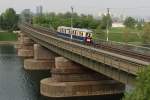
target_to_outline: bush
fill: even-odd
[[[138,76],[136,80],[137,80],[137,82],[134,90],[128,93],[125,93],[125,98],[124,96],[123,100],[150,100],[150,66],[146,66],[148,67],[145,67],[145,69],[138,73]]]
[[[143,43],[149,43],[150,41],[150,23],[145,23],[143,33],[142,40],[143,38]]]

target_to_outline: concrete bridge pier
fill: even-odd
[[[34,57],[29,59],[25,59],[24,62],[24,68],[28,70],[48,70],[52,69],[55,65],[55,54],[54,53],[50,51],[38,44],[34,44]]]
[[[18,56],[25,58],[29,58],[33,57],[33,47],[34,41],[27,37],[25,34],[21,33],[20,32],[20,36],[18,38],[19,44],[17,44],[18,52]]]
[[[16,50],[21,49],[21,35],[22,33],[20,33],[22,32],[18,33],[17,37],[18,35],[17,39],[17,43],[15,45]]]
[[[122,84],[118,82],[108,78],[107,77],[100,74],[92,71],[80,65],[62,57],[59,57],[55,58],[55,69],[54,67],[51,71],[52,77],[41,80],[41,87],[40,85],[41,94],[45,96],[52,97],[66,97],[81,96],[85,96],[104,95],[111,95],[123,93],[125,89],[125,86]]]

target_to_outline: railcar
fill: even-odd
[[[68,38],[73,40],[82,42],[91,43],[92,42],[92,38],[93,32],[91,30],[78,28],[74,28],[62,26],[59,26],[57,29],[57,33],[60,37],[61,36],[65,38]]]

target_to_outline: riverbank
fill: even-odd
[[[17,41],[17,33],[15,33],[6,31],[2,32],[4,31],[0,32],[0,42],[3,41]]]
[[[10,32],[6,31],[0,31],[0,44],[3,45],[14,45],[18,43],[17,38],[17,36],[18,38],[17,33]]]
[[[18,44],[18,41],[0,41],[0,45],[13,45]]]

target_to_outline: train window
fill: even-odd
[[[83,37],[86,37],[86,32],[83,32]]]
[[[72,34],[72,30],[70,30],[69,34]]]
[[[72,34],[73,30],[72,32],[71,28],[69,34]]]
[[[75,30],[73,30],[73,34],[75,35]]]
[[[83,36],[83,32],[80,32],[80,36]]]
[[[87,38],[88,37],[91,37],[91,33],[86,33]]]
[[[68,34],[72,33],[71,32],[69,28],[68,30]]]
[[[89,37],[91,37],[91,34],[89,32]]]
[[[80,32],[78,30],[77,32],[77,36],[80,36]]]
[[[79,36],[81,36],[81,32],[79,30]]]
[[[64,33],[66,33],[66,29],[64,29]]]
[[[89,33],[86,33],[86,37],[90,36],[89,35]]]
[[[75,30],[75,35],[77,35],[77,30]]]
[[[83,32],[81,32],[81,36],[84,36]]]
[[[90,37],[92,37],[92,33],[90,33]]]
[[[74,29],[73,31],[73,36],[74,34]]]
[[[68,28],[67,30],[66,28],[66,34],[70,33],[69,32]]]

